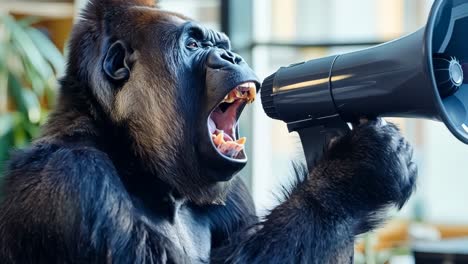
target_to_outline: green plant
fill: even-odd
[[[23,147],[39,134],[39,127],[44,121],[49,109],[53,106],[57,87],[57,76],[62,73],[65,63],[62,55],[55,46],[43,32],[31,26],[38,19],[30,18],[16,20],[8,15],[1,15],[0,20],[0,176],[3,171],[5,162],[8,158],[11,149]]]

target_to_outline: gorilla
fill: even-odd
[[[373,228],[382,221],[385,209],[392,206],[401,207],[412,193],[416,176],[416,167],[412,160],[412,149],[393,125],[374,118],[357,124],[352,132],[331,141],[312,170],[296,169],[297,179],[279,206],[262,219],[257,218],[251,197],[236,174],[248,162],[244,150],[246,140],[239,135],[237,121],[244,107],[253,101],[259,88],[259,80],[243,59],[232,50],[227,35],[203,27],[185,16],[159,10],[151,0],[90,0],[74,27],[70,41],[67,68],[62,79],[58,104],[42,131],[42,135],[29,148],[16,151],[9,162],[0,209],[0,263],[348,263],[352,261],[354,237]]]

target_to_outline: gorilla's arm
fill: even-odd
[[[224,246],[214,249],[212,253],[212,263],[349,263],[353,252],[354,236],[374,228],[382,219],[378,214],[387,207],[394,205],[401,207],[406,201],[412,192],[416,175],[416,167],[412,162],[412,150],[393,124],[385,125],[379,119],[359,126],[348,135],[333,142],[325,152],[323,157],[305,179],[298,182],[285,201],[271,212],[263,222],[232,235],[228,243]]]
[[[70,148],[48,144],[42,144],[21,152],[10,162],[10,171],[6,178],[3,201],[0,210],[0,258],[3,263],[152,263],[165,263],[170,260],[174,263],[186,263],[182,256],[178,255],[170,241],[149,226],[132,206],[130,198],[117,175],[114,167],[106,155],[90,147],[74,147]]]
[[[225,206],[214,206],[201,209],[212,222],[212,263],[339,263],[348,262],[353,250],[353,239],[356,234],[367,231],[378,223],[376,213],[390,205],[401,206],[410,195],[416,173],[409,146],[399,135],[395,127],[391,125],[382,126],[376,121],[356,128],[353,133],[334,142],[315,169],[292,189],[286,200],[261,222],[257,221],[251,201],[242,185],[234,183]],[[191,263],[165,236],[160,234],[133,205],[112,163],[106,154],[89,147],[65,147],[61,145],[43,144],[22,152],[11,163],[0,211],[0,259],[5,263]]]
[[[265,220],[232,235],[229,242],[225,246],[212,250],[212,263],[348,263],[352,252],[353,237],[351,229],[351,224],[341,217],[329,213],[318,203],[310,199],[305,200],[306,194],[302,193],[303,183],[299,183],[291,193],[288,199],[269,214]]]

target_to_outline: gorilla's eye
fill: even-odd
[[[192,40],[188,42],[186,46],[187,48],[192,49],[198,49],[199,47],[199,45],[197,41]]]

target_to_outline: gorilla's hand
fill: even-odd
[[[221,260],[212,263],[226,263],[226,257],[236,263],[350,263],[354,252],[354,239],[355,235],[368,231],[380,222],[379,214],[384,209],[393,205],[401,207],[409,197],[414,187],[417,171],[416,167],[412,161],[412,149],[393,124],[388,124],[379,119],[356,125],[353,131],[344,136],[331,141],[328,148],[314,169],[309,173],[298,170],[298,182],[286,194],[285,201],[271,211],[259,225],[239,233],[228,246],[214,251],[214,261],[218,255]],[[303,178],[304,174],[309,176]]]
[[[341,214],[346,217],[348,221],[352,221],[355,233],[366,232],[379,222],[378,213],[387,207],[393,205],[401,208],[410,196],[414,188],[417,174],[417,166],[412,162],[413,154],[412,146],[402,137],[395,124],[388,124],[380,118],[375,120],[362,122],[358,125],[347,135],[331,141],[322,159],[311,173],[307,184],[316,201],[332,214]]]

